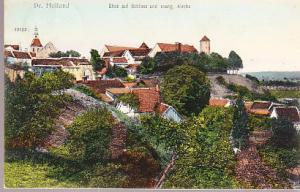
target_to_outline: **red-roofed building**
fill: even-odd
[[[210,98],[209,103],[210,106],[223,107],[228,107],[232,105],[231,100],[223,98]]]
[[[92,65],[91,64],[87,59],[81,58],[63,57],[61,58],[57,58],[37,59],[33,59],[32,62],[32,70],[36,75],[40,75],[45,72],[49,72],[55,70],[59,68],[74,75],[76,81],[83,80],[94,80],[95,78]]]
[[[10,50],[5,50],[4,53],[4,58],[7,64],[26,64],[27,66],[31,66],[31,60],[35,58],[35,54],[31,52],[20,51]]]
[[[166,104],[161,101],[159,89],[157,88],[120,88],[118,89],[108,89],[106,93],[107,96],[114,100],[120,95],[123,94],[128,94],[130,93],[136,95],[139,101],[139,105],[138,109],[134,109],[130,106],[121,102],[117,103],[116,107],[122,112],[126,114],[131,117],[137,117],[145,113],[157,113],[161,115],[163,117],[167,119],[173,120],[177,122],[181,122],[182,118],[178,112],[171,106]]]
[[[20,50],[20,46],[15,44],[5,44],[4,46],[5,50],[8,50],[13,51],[11,50],[19,51]]]
[[[196,53],[198,52],[196,48],[192,45],[177,43],[172,44],[166,43],[157,43],[154,47],[149,53],[148,56],[153,57],[158,53],[172,52],[189,53]]]

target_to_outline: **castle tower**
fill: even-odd
[[[206,36],[204,36],[200,41],[200,52],[203,52],[207,54],[210,54],[210,39]]]
[[[39,38],[38,37],[39,33],[38,35],[38,29],[39,28],[35,27],[34,38],[32,41],[30,48],[30,51],[35,53],[37,54],[43,47],[41,43]]]

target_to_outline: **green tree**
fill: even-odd
[[[272,135],[271,141],[272,145],[279,148],[294,148],[298,145],[297,132],[294,126],[293,127],[293,123],[286,119],[275,119],[277,120],[273,120],[272,125],[273,137]]]
[[[64,106],[71,99],[60,90],[73,86],[74,77],[68,73],[59,70],[52,73],[45,73],[40,77],[36,77],[33,73],[29,72],[25,73],[24,78],[17,78],[16,82],[6,82],[5,99],[5,139],[7,148],[34,148],[40,145],[46,137],[50,134],[53,129],[54,121],[53,119],[59,114],[59,109]]]
[[[132,107],[136,109],[138,108],[139,104],[139,100],[137,96],[131,93],[132,94],[123,94],[118,97],[118,101],[120,101],[126,104],[127,104]]]
[[[110,141],[112,132],[112,128],[115,124],[115,121],[112,115],[107,109],[103,108],[99,108],[97,109],[93,109],[84,113],[76,118],[72,124],[68,128],[70,135],[67,146],[72,153],[73,158],[79,161],[92,163],[99,162],[104,162],[109,158],[110,154],[109,155],[108,145]]]
[[[180,65],[182,66],[177,66],[169,70],[165,75],[161,85],[162,88],[163,98],[165,102],[171,105],[182,114],[189,116],[193,114],[198,114],[208,103],[210,96],[210,86],[209,81],[205,74],[196,68],[192,66],[186,65]]]
[[[127,76],[127,72],[125,68],[121,67],[115,65],[112,69],[113,69],[113,73],[114,73],[116,77],[126,77]]]
[[[170,188],[233,188],[237,187],[237,183],[234,178],[235,158],[229,139],[230,132],[232,125],[232,110],[230,109],[211,107],[206,107],[200,114],[200,115],[190,120],[185,127],[185,138],[181,147],[178,159],[175,163],[175,167],[165,182],[163,187]]]
[[[145,57],[142,61],[140,69],[140,73],[143,74],[147,74],[151,73],[155,71],[157,67],[157,63],[155,59],[150,57]]]
[[[240,98],[239,97],[236,101],[236,103],[234,106],[233,125],[232,132],[232,136],[234,143],[235,147],[241,148],[246,146],[248,139],[249,134],[248,117],[244,104],[243,100]]]
[[[61,51],[55,52],[49,54],[49,57],[56,58],[67,57],[71,56],[72,57],[79,57],[82,55],[78,52],[73,50],[69,50],[65,52]]]
[[[238,54],[234,51],[231,51],[228,58],[229,67],[228,68],[232,70],[240,70],[238,69],[243,68],[243,64],[242,60]]]
[[[91,49],[90,54],[91,54],[91,58],[90,61],[92,65],[94,70],[97,71],[101,70],[104,67],[105,61],[101,59],[101,58],[97,50],[93,49]]]

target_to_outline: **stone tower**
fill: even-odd
[[[200,41],[200,52],[203,52],[207,54],[210,54],[210,39],[206,36],[204,36]]]
[[[37,54],[43,47],[41,43],[39,38],[38,37],[39,33],[38,35],[38,29],[39,28],[35,27],[34,38],[32,41],[30,48],[30,51],[35,53]]]

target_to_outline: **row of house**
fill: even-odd
[[[57,52],[57,51],[53,44],[50,42],[43,46],[38,36],[37,27],[35,30],[34,37],[30,45],[30,51],[26,50],[21,50],[20,45],[11,45],[13,44],[4,45],[4,57],[6,65],[5,66],[5,72],[12,81],[18,76],[16,75],[23,76],[25,71],[21,68],[25,66],[29,69],[28,70],[33,72],[37,75],[41,75],[42,73],[47,72],[53,71],[58,69],[62,69],[63,71],[68,72],[74,75],[76,81],[85,80],[93,80],[96,78],[95,73],[91,64],[87,59],[83,58],[72,57],[50,58],[48,54]]]
[[[141,64],[143,59],[148,56],[149,57],[154,57],[158,54],[171,52],[190,53],[198,53],[198,50],[192,45],[184,44],[177,42],[172,44],[170,43],[156,43],[154,47],[150,48],[144,41],[140,46],[136,47],[121,46],[109,45],[105,45],[103,49],[100,52],[100,56],[105,60],[112,66],[116,65],[117,66],[130,69],[134,66],[135,68]],[[200,52],[203,52],[210,55],[210,39],[205,36],[200,40]]]
[[[122,82],[118,79],[112,79],[106,80],[100,79],[93,81],[85,81],[77,82],[83,84],[89,87],[94,90],[99,97],[104,101],[110,104],[115,105],[117,109],[130,117],[134,118],[138,118],[142,114],[149,113],[153,114],[155,113],[160,115],[161,117],[178,122],[182,121],[182,116],[171,106],[163,102],[161,98],[161,94],[158,83],[158,79],[145,79],[138,82],[130,83],[126,82]],[[127,104],[118,101],[118,97],[124,94],[134,94],[138,98],[139,104],[138,108],[135,108]],[[141,84],[144,87],[140,87]]]
[[[267,116],[271,118],[282,119],[287,119],[291,121],[294,125],[294,127],[298,130],[296,131],[300,131],[300,113],[298,107],[294,106],[287,106],[283,104],[271,102],[272,101],[259,101],[249,102],[245,101],[245,107],[248,113],[252,114],[257,115]],[[233,103],[230,99],[220,98],[211,98],[209,102],[209,105],[213,106],[224,107],[228,107],[232,105]]]

